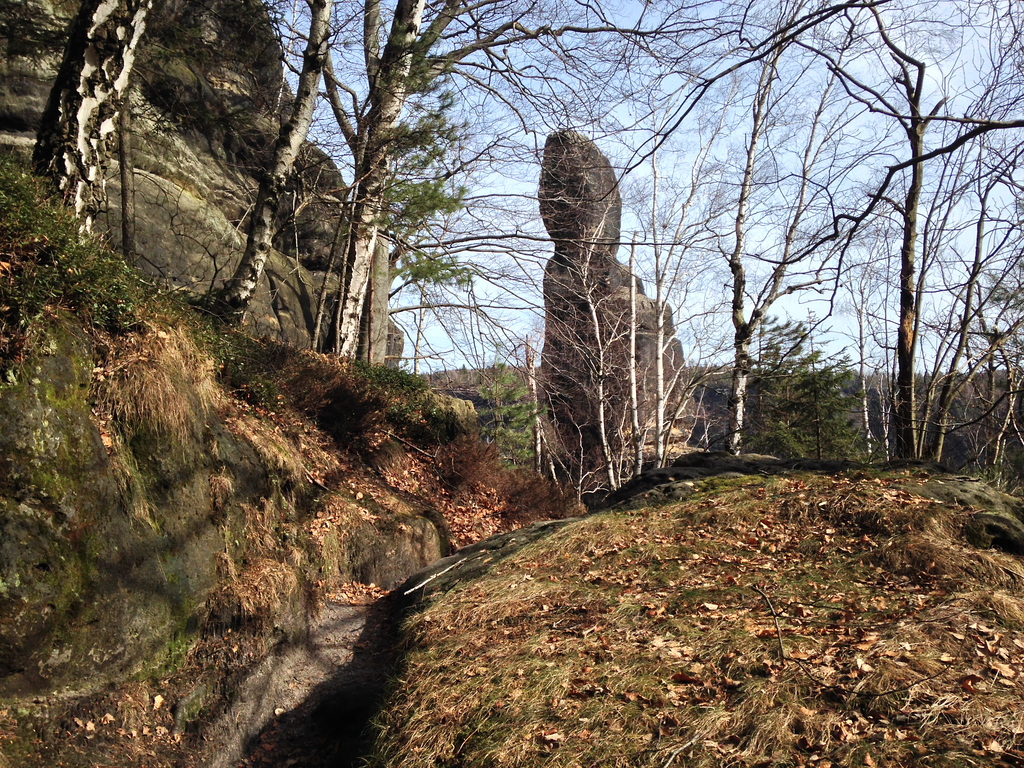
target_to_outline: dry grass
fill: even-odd
[[[222,402],[223,396],[214,376],[214,362],[198,349],[188,332],[180,328],[168,327],[105,340],[111,347],[106,356],[108,362],[95,368],[96,415],[120,491],[131,519],[150,527],[155,526],[152,509],[139,480],[138,464],[129,444],[140,432],[152,435],[173,449],[199,439],[212,409]]]
[[[223,397],[214,377],[213,359],[200,351],[184,329],[168,328],[130,335],[118,341],[116,351],[107,355],[109,363],[96,369],[98,404],[101,412],[128,439],[144,429],[169,440],[173,444],[196,439],[201,433],[207,414]]]
[[[1024,628],[1024,570],[1016,557],[970,548],[959,536],[969,511],[922,499],[896,487],[909,478],[806,478],[796,479],[743,479],[681,505],[588,518],[522,551],[491,574],[441,598],[410,621],[408,664],[382,717],[377,765],[399,768],[418,766],[817,766],[956,766],[1024,763]]]
[[[140,480],[137,460],[120,435],[116,432],[109,435],[108,453],[113,474],[130,519],[147,527],[156,529],[152,507]]]
[[[250,414],[240,413],[227,419],[228,428],[236,435],[242,437],[253,447],[264,467],[277,473],[286,484],[299,485],[305,480],[305,460],[302,450],[271,423]]]
[[[217,614],[220,605],[235,607],[242,624],[262,623],[271,624],[276,617],[280,616],[287,601],[297,593],[300,583],[297,571],[294,566],[275,559],[262,557],[243,567],[232,580],[228,581],[213,599],[215,604],[213,612]]]

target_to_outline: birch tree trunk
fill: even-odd
[[[275,219],[280,197],[293,173],[295,161],[311,125],[321,77],[325,66],[333,0],[307,0],[311,13],[310,28],[296,95],[291,114],[282,126],[273,153],[272,159],[261,180],[255,205],[251,215],[249,231],[245,250],[233,277],[227,281],[219,298],[223,314],[237,321],[242,318],[260,282],[270,250],[275,229]]]
[[[732,277],[732,292],[731,315],[734,332],[734,345],[732,384],[730,400],[728,451],[736,456],[741,452],[744,426],[747,389],[751,366],[749,352],[749,345],[754,329],[745,316],[746,269],[742,258],[745,239],[746,211],[753,181],[754,164],[764,112],[765,100],[759,98],[755,106],[751,134],[748,142],[746,159],[734,223],[734,247],[728,258],[728,264]]]
[[[115,131],[120,103],[125,93],[152,0],[84,0],[69,30],[63,58],[43,113],[33,156],[33,163],[38,173],[52,177],[80,220],[83,231],[92,231],[95,219],[105,200],[104,179],[108,158],[107,139]]]
[[[639,477],[643,470],[644,433],[641,428],[640,405],[638,387],[637,362],[637,280],[635,275],[636,265],[636,236],[634,235],[630,250],[628,273],[630,283],[629,288],[629,358],[627,362],[629,375],[631,425],[633,438],[633,462],[632,473],[634,477]],[[662,358],[659,338],[659,358]]]
[[[359,349],[362,320],[372,273],[382,267],[373,263],[388,258],[387,250],[378,251],[379,228],[388,176],[389,144],[411,90],[410,79],[416,44],[422,24],[425,0],[399,0],[394,12],[391,30],[383,52],[378,59],[376,37],[379,20],[379,1],[368,0],[364,20],[364,46],[370,83],[370,109],[365,119],[366,132],[364,146],[357,149],[356,178],[357,182],[355,203],[350,225],[352,234],[348,256],[348,280],[343,294],[338,331],[340,355],[353,357]]]
[[[373,255],[367,289],[367,296],[364,302],[357,354],[359,360],[373,364],[384,364],[386,358],[389,322],[388,301],[391,282],[390,243],[381,237],[377,238],[375,251]]]
[[[121,231],[122,235],[121,250],[127,263],[134,263],[136,251],[136,215],[133,148],[132,139],[130,92],[126,91],[120,111],[118,123],[119,131],[118,154],[119,158],[121,189]]]
[[[608,414],[608,404],[606,398],[607,367],[606,362],[606,348],[601,320],[593,290],[589,290],[586,297],[587,307],[592,325],[596,349],[595,381],[597,390],[596,395],[598,426],[602,461],[610,490],[615,490],[619,487],[609,435]]]
[[[533,462],[534,471],[539,475],[543,473],[543,456],[544,446],[542,418],[536,367],[536,353],[533,347],[531,339],[527,337],[525,345],[525,361],[528,385],[533,412],[532,428],[533,448],[534,453]]]

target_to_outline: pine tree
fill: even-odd
[[[785,458],[805,457],[822,458],[854,458],[863,452],[862,438],[850,419],[857,406],[857,396],[850,389],[856,377],[846,357],[826,359],[821,350],[806,350],[810,334],[803,323],[780,322],[773,320],[761,330],[759,356],[752,373],[748,446],[752,451],[770,454]]]
[[[490,373],[491,383],[480,388],[480,393],[490,404],[490,418],[485,421],[483,427],[484,438],[496,444],[502,461],[515,466],[528,467],[532,466],[534,455],[532,430],[535,419],[534,405],[528,385],[518,371],[503,364],[496,364]]]

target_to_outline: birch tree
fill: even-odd
[[[667,173],[663,170],[662,159],[669,147],[660,147],[650,153],[650,183],[635,185],[632,195],[642,236],[636,244],[645,264],[638,271],[653,288],[654,342],[653,370],[640,371],[644,397],[637,398],[646,409],[641,421],[653,422],[654,466],[663,467],[667,463],[672,434],[698,389],[721,369],[711,361],[721,358],[724,348],[720,327],[725,318],[710,251],[715,239],[710,226],[716,216],[714,188],[721,181],[723,168],[714,155],[727,134],[725,128],[736,91],[731,87],[722,100],[699,117],[695,131],[687,132],[681,144],[694,152],[672,163]],[[662,115],[655,122],[655,135],[665,128]]]
[[[1020,50],[1019,25],[1004,24],[1016,11],[1000,4],[968,3],[961,5],[914,3],[904,6],[873,6],[846,16],[833,48],[821,43],[828,35],[797,42],[825,60],[851,102],[861,105],[876,121],[894,128],[893,136],[899,139],[884,148],[894,155],[904,156],[881,169],[881,179],[858,212],[839,217],[852,224],[845,236],[847,241],[880,210],[891,211],[901,235],[896,257],[898,264],[899,313],[895,348],[896,367],[892,409],[894,453],[901,458],[918,458],[922,449],[916,388],[921,293],[924,277],[920,267],[922,207],[928,191],[928,171],[932,163],[974,143],[990,132],[1024,128],[1019,99],[1024,93],[1018,74]],[[980,54],[969,66],[960,63],[957,37]]]
[[[639,35],[639,30],[624,29],[608,21],[598,3],[579,4],[553,0],[526,2],[522,0],[481,0],[471,3],[460,0],[399,0],[390,8],[379,0],[343,3],[341,14],[346,21],[341,33],[346,41],[358,36],[359,48],[336,47],[326,83],[332,112],[349,150],[354,193],[346,214],[348,226],[338,306],[337,348],[342,356],[354,356],[360,348],[362,336],[379,337],[372,327],[388,321],[379,311],[370,313],[369,323],[363,321],[368,301],[386,292],[391,266],[383,264],[393,249],[377,247],[379,242],[389,239],[386,224],[390,188],[401,161],[402,129],[416,105],[428,103],[445,87],[457,87],[465,94],[476,92],[514,112],[530,101],[550,98],[551,92],[574,93],[559,78],[582,62],[584,54],[596,63],[605,53],[583,42],[591,38]]]
[[[326,60],[333,0],[306,0],[310,13],[310,23],[298,86],[289,117],[283,122],[268,167],[263,170],[256,200],[251,213],[246,248],[232,278],[227,281],[219,298],[220,308],[224,314],[240,320],[259,284],[270,251],[275,230],[275,220],[281,196],[293,173],[295,161],[310,129],[317,100],[319,86]]]
[[[51,177],[80,220],[83,231],[92,231],[95,219],[105,200],[104,180],[109,154],[108,141],[115,132],[122,100],[126,94],[138,47],[143,35],[152,0],[84,0],[71,24],[62,60],[42,116],[33,155],[33,163],[38,173]]]
[[[786,49],[778,48],[762,62],[757,72],[736,197],[730,200],[729,237],[723,237],[719,250],[729,268],[733,353],[728,450],[736,454],[742,450],[747,393],[752,369],[751,344],[772,306],[783,297],[821,285],[827,261],[825,252],[805,246],[826,225],[819,214],[830,207],[829,191],[833,181],[843,175],[846,169],[838,163],[836,142],[849,118],[841,111],[831,112],[834,76],[827,79],[813,102],[791,170],[779,156],[779,129],[786,127],[786,121],[800,119],[782,112],[796,107],[786,101],[808,70],[802,68],[793,79],[785,79],[782,67]],[[752,231],[757,245],[751,246]]]

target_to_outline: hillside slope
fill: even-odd
[[[476,578],[436,573],[433,591],[406,625],[407,661],[381,716],[376,767],[409,768],[416,766],[948,766],[1024,764],[1024,564],[1018,556],[985,548],[988,513],[957,502],[959,479],[913,469],[719,477],[693,481],[689,499],[640,502],[639,508],[614,510],[555,527],[534,542],[488,555],[490,571]],[[969,481],[966,488],[979,503],[986,497]],[[989,499],[1008,501],[990,490]]]
[[[548,512],[563,501],[501,468],[475,438],[475,415],[467,404],[433,394],[420,379],[388,368],[356,365],[215,326],[173,297],[155,290],[97,240],[79,237],[75,220],[16,164],[0,155],[0,536],[0,767],[231,765],[276,714],[281,672],[320,624],[325,607],[366,602],[452,548],[514,525],[519,517]],[[519,488],[520,503],[509,503],[507,490]]]

